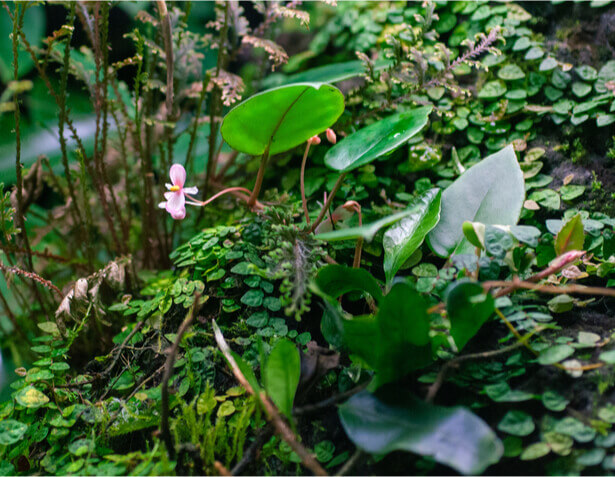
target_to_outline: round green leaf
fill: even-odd
[[[88,453],[93,446],[93,442],[88,439],[79,439],[69,444],[68,448],[69,452],[75,456],[79,457]]]
[[[331,85],[319,83],[299,83],[271,89],[255,95],[235,107],[225,116],[221,128],[221,133],[224,139],[232,148],[250,155],[262,155],[268,149],[271,155],[286,151],[304,142],[311,137],[321,133],[334,124],[344,109],[344,99],[342,93]]]
[[[505,94],[507,90],[506,86],[503,81],[495,80],[496,81],[491,81],[485,84],[478,94],[479,99],[487,99],[485,100],[495,99]]]
[[[521,411],[513,410],[507,413],[497,426],[499,430],[515,436],[526,436],[532,433],[536,427],[531,416]]]
[[[596,70],[592,67],[588,65],[581,65],[583,66],[576,67],[575,70],[579,77],[585,81],[593,81],[597,78],[598,74]]]
[[[503,80],[507,81],[511,81],[521,79],[525,77],[525,72],[518,66],[514,64],[509,64],[503,66],[498,72],[498,77]]]
[[[49,398],[44,394],[32,386],[27,386],[18,392],[16,396],[16,401],[21,405],[28,408],[37,408],[43,406],[49,402]]]
[[[339,142],[327,152],[324,159],[325,163],[329,168],[342,172],[348,172],[371,162],[379,157],[396,149],[421,130],[426,124],[432,109],[431,105],[395,114],[370,125],[348,136]]]
[[[15,420],[8,419],[0,421],[0,445],[8,446],[13,444],[19,441],[24,435],[28,428],[29,427],[25,424]]]
[[[256,307],[260,306],[263,302],[264,295],[263,291],[259,290],[250,290],[244,294],[241,299],[241,303],[252,307]]]
[[[533,444],[526,448],[523,452],[520,457],[521,460],[534,460],[542,457],[548,454],[551,450],[548,444],[544,442],[540,442]]]
[[[568,345],[555,345],[557,346],[550,347],[545,350],[541,352],[538,358],[538,362],[543,365],[548,365],[557,363],[571,356],[574,352],[574,348]]]
[[[568,404],[568,400],[556,392],[551,390],[547,390],[542,396],[542,402],[544,406],[548,409],[552,411],[561,411],[565,409]]]
[[[580,98],[585,96],[591,92],[592,88],[589,84],[581,82],[574,82],[572,85],[572,91],[574,95]]]

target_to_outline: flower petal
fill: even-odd
[[[170,169],[170,176],[172,184],[180,187],[180,189],[184,185],[186,178],[186,172],[183,166],[179,164],[173,164]]]
[[[170,190],[172,186],[173,185],[169,183],[165,183],[165,188],[166,186],[167,190]]]
[[[181,220],[185,218],[186,212],[185,207],[182,207],[182,208],[171,213],[172,218],[176,220]]]
[[[184,194],[188,194],[193,195],[198,194],[198,188],[196,187],[184,187],[183,190]]]
[[[158,207],[162,209],[166,209],[166,206],[167,202],[160,202],[158,205]]]
[[[167,199],[166,210],[175,218],[174,214],[178,214],[180,211],[184,210],[185,215],[185,198],[181,191],[176,192],[166,193],[164,194]],[[166,195],[169,193],[170,197]]]

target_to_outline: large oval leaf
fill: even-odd
[[[380,392],[376,395],[364,391],[354,396],[339,408],[339,413],[343,427],[350,438],[357,447],[372,454],[382,455],[397,450],[404,450],[431,457],[438,462],[449,466],[463,474],[481,474],[487,467],[499,461],[503,454],[503,445],[489,426],[470,411],[462,407],[444,407],[428,404],[395,386],[389,393]]]
[[[324,131],[334,123],[344,110],[344,99],[342,93],[335,87],[320,83],[301,83],[271,89],[255,95],[235,107],[225,116],[221,128],[221,133],[224,139],[232,148],[250,155],[262,155],[268,148],[271,155],[288,150],[304,142],[311,137]]]
[[[485,224],[516,225],[525,197],[525,189],[523,175],[512,146],[507,147],[486,158],[469,169],[442,193],[441,216],[439,223],[428,235],[428,243],[436,254],[446,257],[454,253],[470,253],[474,248],[464,237],[462,227],[464,221],[481,222]]]
[[[421,130],[427,123],[429,115],[432,110],[432,106],[426,106],[395,114],[370,125],[348,136],[339,142],[327,152],[324,159],[325,163],[329,168],[342,172],[348,172],[371,162],[377,158],[396,149]]]
[[[293,403],[300,377],[300,356],[296,346],[291,341],[284,339],[280,339],[273,348],[266,362],[263,372],[263,376],[267,393],[282,413],[289,417],[291,416]]]
[[[389,283],[403,264],[423,242],[428,232],[435,227],[440,217],[441,190],[433,188],[427,191],[408,205],[408,210],[412,212],[389,228],[385,233],[383,238],[384,258],[384,268],[387,283]]]

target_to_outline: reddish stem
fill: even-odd
[[[304,181],[305,173],[305,169],[308,155],[311,143],[307,140],[306,147],[301,164],[300,181],[301,195],[303,208],[304,210],[305,218],[307,225],[310,225],[310,221],[307,204],[307,201],[305,193],[305,185]]]

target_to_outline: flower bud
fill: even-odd
[[[326,136],[328,140],[331,144],[336,144],[336,135],[334,131],[330,128],[329,127],[326,131]]]
[[[317,145],[321,143],[321,139],[317,136],[319,135],[316,135],[307,140],[310,145]]]

